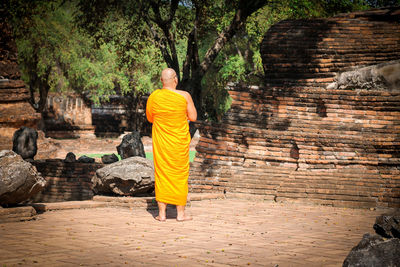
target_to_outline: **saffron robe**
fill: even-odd
[[[185,97],[174,91],[167,89],[158,89],[149,96],[146,107],[146,115],[149,122],[153,123],[152,131],[153,156],[155,172],[155,193],[157,201],[175,205],[186,205],[188,190],[189,164],[189,147],[191,139],[189,129],[187,114],[187,102]]]

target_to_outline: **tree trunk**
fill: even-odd
[[[202,93],[201,82],[201,77],[196,78],[198,79],[191,77],[193,78],[184,81],[180,84],[178,85],[178,89],[186,91],[190,93],[191,95],[198,114],[197,120],[204,120],[204,116],[205,114],[202,107],[202,98],[201,91]],[[190,122],[189,127],[191,128],[189,129],[192,139],[197,129],[194,124],[194,123]]]
[[[42,113],[44,110],[46,106],[48,93],[50,89],[49,83],[48,82],[48,78],[50,74],[50,69],[48,69],[44,77],[37,77],[36,74],[32,74],[30,78],[29,88],[30,92],[30,98],[29,102],[36,112]],[[38,89],[39,91],[39,98],[38,102],[36,102],[35,95],[35,90]]]

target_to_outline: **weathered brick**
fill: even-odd
[[[349,70],[359,65],[370,65],[400,58],[400,29],[398,24],[373,20],[383,14],[384,9],[375,11],[364,17],[361,12],[356,18],[350,17],[331,18],[324,20],[333,26],[318,33],[317,37],[306,34],[302,42],[298,42],[295,35],[291,36],[287,30],[296,27],[296,21],[284,21],[273,26],[270,34],[275,36],[262,42],[262,57],[269,60],[264,66],[267,74],[266,87],[229,86],[233,100],[232,107],[221,122],[213,124],[198,123],[202,137],[207,136],[207,141],[199,142],[197,149],[198,153],[191,172],[196,179],[196,184],[192,184],[193,191],[204,180],[211,188],[202,190],[222,190],[258,195],[273,195],[278,199],[306,199],[316,203],[357,207],[388,206],[400,206],[396,189],[400,183],[399,163],[400,127],[400,92],[391,90],[378,90],[373,88],[343,89],[326,90],[326,85],[333,80],[336,73]],[[300,27],[305,31],[315,32],[316,28],[323,20],[309,21]],[[307,49],[311,42],[317,46],[309,50],[307,61],[302,53],[295,53],[290,49]],[[289,45],[283,49],[273,43],[285,38]],[[359,47],[360,39],[367,48]],[[207,144],[213,144],[216,149],[210,149]],[[204,162],[212,158],[212,164]],[[316,44],[313,38],[320,38]],[[221,165],[225,168],[222,175]],[[206,172],[213,175],[205,176]]]

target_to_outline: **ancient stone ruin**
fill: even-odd
[[[2,19],[0,22],[0,42],[1,46],[0,53],[0,150],[7,149],[12,149],[12,140],[14,132],[18,130],[22,126],[36,128],[41,116],[38,112],[37,114],[28,101],[30,96],[25,84],[22,80],[17,61],[17,49],[11,33],[11,28]]]
[[[201,138],[196,148],[197,154],[191,169],[190,187],[192,192],[225,192],[231,195],[243,195],[274,200],[303,200],[320,204],[359,207],[400,207],[400,90],[399,83],[400,71],[400,8],[392,8],[353,13],[326,19],[300,20],[286,20],[272,26],[263,39],[261,51],[265,73],[265,87],[232,85],[229,92],[233,101],[230,109],[220,123],[199,123]]]
[[[0,21],[0,110],[0,150],[9,150],[13,149],[13,135],[23,127],[38,129],[41,121],[41,114],[36,112],[29,103],[30,93],[25,84],[21,79],[21,74],[17,62],[17,48],[11,33],[11,28],[4,21]],[[36,155],[35,159],[40,159],[53,157],[56,153],[57,147],[57,143],[53,139],[45,138],[44,131],[38,131],[37,145],[39,149]]]
[[[95,128],[92,124],[92,115],[91,104],[84,98],[79,95],[70,93],[62,95],[55,93],[48,93],[46,107],[43,113],[43,123],[45,130],[47,136],[54,138],[70,138],[93,137]]]

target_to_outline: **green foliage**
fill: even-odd
[[[95,46],[95,39],[77,28],[73,22],[73,15],[77,11],[74,5],[69,3],[51,8],[45,5],[37,7],[38,13],[31,16],[28,28],[13,27],[16,33],[16,42],[19,53],[19,62],[23,80],[28,84],[35,86],[34,80],[38,79],[49,86],[49,91],[66,91],[71,89],[89,94],[92,100],[97,103],[115,93],[116,86],[124,93],[130,90],[128,77],[119,63],[119,57],[117,53],[117,49],[113,43],[102,44],[98,47]],[[21,24],[20,18],[14,18],[14,25],[17,26]],[[30,88],[34,90],[39,90],[39,88]]]
[[[32,86],[34,91],[38,91],[40,86],[47,85],[50,91],[64,92],[72,90],[89,95],[94,104],[98,104],[103,100],[108,100],[109,96],[118,93],[126,94],[134,89],[134,94],[142,94],[150,92],[155,88],[160,86],[159,74],[166,65],[163,61],[159,50],[149,38],[136,38],[142,34],[144,26],[135,27],[133,32],[130,22],[118,15],[108,16],[96,33],[92,35],[77,26],[75,20],[79,12],[73,2],[40,2],[35,6],[28,5],[24,2],[14,1],[15,13],[11,14],[13,29],[15,30],[16,42],[19,53],[19,62],[23,80]],[[28,8],[34,8],[28,13]]]
[[[154,46],[150,46],[142,49],[140,53],[135,53],[132,51],[130,51],[131,60],[133,63],[130,67],[126,65],[126,69],[132,73],[133,85],[135,89],[135,93],[143,94],[148,93],[155,89],[161,87],[160,76],[161,70],[167,66],[162,60],[159,50]]]
[[[162,59],[160,51],[146,33],[145,25],[139,23],[132,27],[131,23],[121,14],[114,12],[105,17],[103,22],[98,25],[97,29],[93,34],[97,45],[99,46],[112,44],[118,57],[118,64],[130,81],[131,86],[135,95],[142,95],[151,92],[153,89],[161,86],[159,76],[162,69],[166,67],[165,63]]]
[[[221,79],[224,81],[228,81],[237,82],[243,80],[245,80],[245,72],[246,74],[245,62],[243,58],[239,55],[234,55],[229,57],[225,63],[219,71],[221,74]]]
[[[287,8],[288,17],[293,18],[300,18],[323,17],[327,17],[336,15],[339,13],[344,13],[375,8],[389,6],[396,6],[400,5],[400,0],[285,0],[281,2],[281,6],[286,6]]]
[[[302,18],[321,17],[325,17],[334,15],[338,13],[350,12],[355,10],[359,10],[365,7],[361,4],[365,1],[353,0],[325,0],[321,1],[313,0],[288,0],[287,3],[289,15],[290,18]]]
[[[216,60],[216,64],[214,64],[213,69],[206,74],[203,80],[203,97],[204,109],[206,112],[208,120],[213,121],[219,121],[225,112],[229,110],[232,100],[227,91],[227,86],[229,82],[237,82],[245,80],[246,69],[245,67],[246,63],[242,57],[238,55],[228,56],[225,62],[218,62],[223,59],[219,56],[219,60]],[[216,66],[220,67],[217,71]]]
[[[400,0],[366,0],[366,1],[370,6],[375,7],[379,7],[396,6],[400,6]]]
[[[219,121],[223,115],[230,107],[232,101],[228,94],[227,87],[228,83],[240,83],[261,84],[263,73],[263,69],[260,51],[260,46],[262,39],[269,28],[278,21],[288,18],[288,8],[285,6],[279,8],[275,5],[267,5],[257,11],[251,16],[247,20],[245,29],[236,34],[232,41],[226,45],[224,49],[222,50],[213,64],[212,70],[206,74],[203,80],[203,98],[204,108],[207,114],[208,119],[214,121]],[[202,56],[205,49],[213,39],[213,34],[209,32],[208,37],[202,40],[202,48],[199,52]]]

